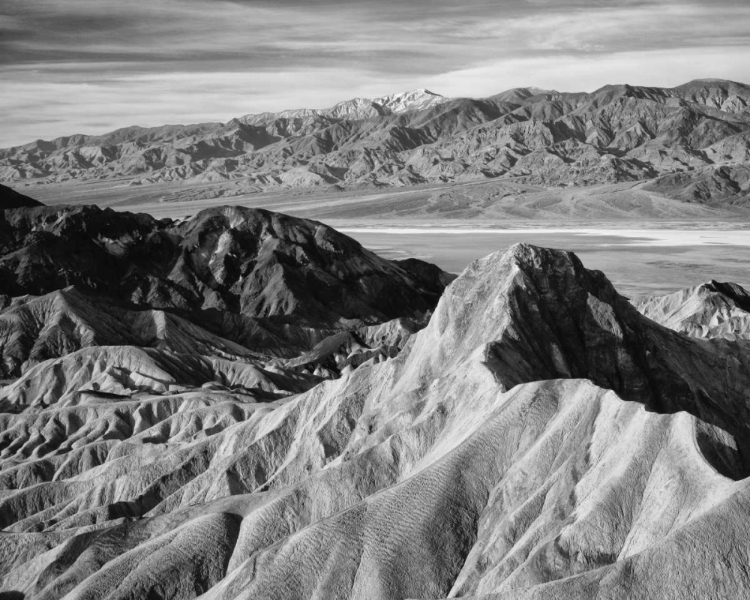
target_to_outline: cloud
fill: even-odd
[[[711,76],[750,81],[750,8],[745,0],[668,0],[657,2],[646,0],[468,0],[459,4],[452,0],[335,0],[234,0],[132,0],[126,4],[101,0],[5,0],[0,7],[0,113],[5,117],[0,146],[80,131],[98,132],[135,123],[156,125],[169,121],[225,120],[249,112],[304,106],[325,106],[356,95],[376,95],[424,86],[446,95],[483,96],[520,84],[585,91],[612,81],[670,86],[693,78]]]
[[[40,137],[44,139],[77,133],[97,134],[128,125],[157,126],[169,123],[224,122],[230,118],[248,113],[307,107],[327,107],[348,96],[377,96],[390,92],[392,81],[365,76],[357,71],[333,68],[315,70],[288,70],[277,72],[176,72],[160,74],[152,73],[85,80],[76,70],[68,81],[49,83],[44,77],[27,74],[11,88],[5,86],[0,89],[0,113],[17,115],[3,128],[3,147],[18,145]],[[117,64],[108,66],[117,72]]]
[[[483,64],[442,74],[426,79],[425,85],[451,96],[488,96],[503,90],[519,87],[534,86],[561,91],[592,91],[607,84],[628,83],[647,86],[673,87],[695,79],[706,78],[737,79],[736,74],[747,70],[746,47],[718,46],[712,47],[685,49],[649,50],[586,55],[580,54],[562,54],[552,61],[545,57],[538,57],[489,61]]]

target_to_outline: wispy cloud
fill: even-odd
[[[427,87],[448,95],[483,96],[520,84],[571,90],[588,90],[613,82],[672,85],[697,77],[715,76],[750,81],[750,7],[745,0],[619,0],[471,0],[458,4],[454,0],[308,1],[139,0],[119,4],[105,0],[4,0],[0,7],[0,113],[3,117],[0,146],[76,132],[102,132],[122,125],[223,120],[250,112],[302,106],[324,106],[355,95],[376,95],[416,87]]]

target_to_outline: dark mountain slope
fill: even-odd
[[[419,317],[433,308],[442,289],[431,273],[423,283],[419,269],[408,272],[396,264],[378,257],[357,242],[320,223],[291,217],[258,209],[220,208],[207,210],[184,222],[157,221],[150,217],[86,206],[9,210],[0,219],[0,292],[7,295],[42,294],[74,284],[134,305],[160,309],[202,310],[217,309],[251,317],[294,316],[312,322],[334,323],[341,320],[357,320],[373,323],[399,317]]]
[[[19,193],[12,189],[6,186],[0,185],[0,210],[10,209],[14,208],[25,207],[42,206],[42,203],[29,197]]]
[[[392,357],[404,346],[408,337],[423,325],[452,276],[418,259],[400,263],[383,260],[353,240],[319,223],[260,210],[229,208],[207,210],[182,223],[84,206],[5,210],[0,221],[0,380],[26,375],[38,364],[90,349],[89,353],[77,354],[89,365],[96,364],[97,348],[109,347],[107,361],[124,363],[116,377],[118,393],[143,387],[133,372],[140,361],[130,357],[135,348],[178,355],[177,364],[193,353],[212,360],[239,362],[239,372],[250,366],[287,373],[263,392],[291,392],[355,369],[364,362]],[[48,401],[72,390],[65,381],[39,376],[41,381],[59,381],[50,392],[39,391]],[[77,372],[79,359],[54,363]],[[94,375],[86,370],[72,379],[80,385]],[[228,378],[216,374],[220,386]],[[189,368],[177,366],[176,374]]]

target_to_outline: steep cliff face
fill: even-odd
[[[591,93],[563,93],[532,88],[513,89],[486,99],[448,99],[423,89],[372,100],[357,98],[323,110],[305,109],[245,116],[226,123],[125,129],[102,136],[74,136],[0,150],[0,181],[40,180],[50,181],[127,178],[138,184],[175,181],[196,183],[239,181],[242,194],[265,189],[329,186],[352,188],[506,178],[526,183],[559,186],[649,180],[651,189],[688,202],[747,204],[750,179],[748,160],[750,125],[750,86],[722,80],[699,80],[674,88],[651,88],[626,85],[608,86]]]
[[[150,350],[115,356],[110,349],[86,349],[33,367],[34,372],[0,391],[9,407],[1,416],[2,589],[32,598],[446,598],[736,598],[750,593],[746,551],[750,537],[747,523],[750,409],[749,342],[690,338],[648,320],[616,292],[603,274],[585,269],[571,253],[517,245],[471,264],[445,291],[426,328],[409,337],[396,357],[371,361],[295,396],[259,398],[248,391],[294,371],[292,362],[252,373],[233,359],[177,370],[173,352]],[[223,376],[223,387],[200,386],[195,374],[211,369]],[[400,335],[389,325],[369,330],[371,340]]]

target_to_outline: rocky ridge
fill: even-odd
[[[264,210],[233,207],[207,209],[184,221],[158,220],[143,214],[122,213],[90,206],[12,209],[0,215],[0,293],[9,296],[40,295],[72,285],[122,299],[135,306],[192,311],[221,311],[251,317],[273,317],[294,316],[309,322],[359,320],[372,323],[399,317],[420,317],[434,306],[445,282],[427,269],[424,281],[418,260],[400,264],[381,259],[354,240],[318,222],[300,219]]]
[[[176,182],[191,184],[221,183],[213,193],[223,195],[242,194],[265,190],[319,187],[339,189],[507,178],[514,181],[549,186],[576,186],[627,181],[647,181],[649,189],[686,202],[746,206],[750,181],[750,86],[723,80],[698,80],[671,89],[613,84],[590,93],[567,93],[529,88],[514,89],[485,99],[448,99],[423,90],[371,100],[357,98],[323,110],[306,109],[244,116],[225,123],[122,129],[103,136],[72,136],[0,150],[0,182],[34,180],[40,182],[125,178],[133,184]]]
[[[644,298],[635,304],[642,314],[667,327],[694,337],[707,338],[750,339],[750,293],[737,284],[712,281],[668,295]]]
[[[750,446],[749,341],[688,337],[647,319],[617,293],[602,273],[585,269],[574,254],[520,244],[472,263],[444,292],[426,328],[408,336],[400,352],[377,363],[370,361],[294,396],[263,398],[248,392],[279,372],[240,372],[236,357],[190,367],[190,374],[209,368],[225,373],[224,387],[201,386],[174,367],[176,353],[167,349],[133,349],[128,357],[113,354],[111,347],[82,349],[32,366],[33,373],[2,389],[7,408],[0,415],[1,590],[31,598],[388,598],[592,599],[741,597],[750,593],[747,569]],[[370,336],[382,337],[386,324],[371,327]],[[277,368],[293,369],[293,358]]]
[[[370,253],[353,240],[319,223],[261,210],[227,208],[208,210],[180,222],[86,206],[22,208],[0,213],[0,380],[14,382],[0,401],[8,410],[77,400],[82,385],[86,393],[128,396],[139,391],[159,393],[207,385],[262,399],[273,399],[306,390],[327,378],[335,378],[365,363],[395,356],[414,332],[423,327],[443,289],[454,277],[420,260],[390,262]]]
[[[23,207],[41,206],[42,204],[34,199],[19,193],[12,189],[6,186],[0,185],[0,210]]]

